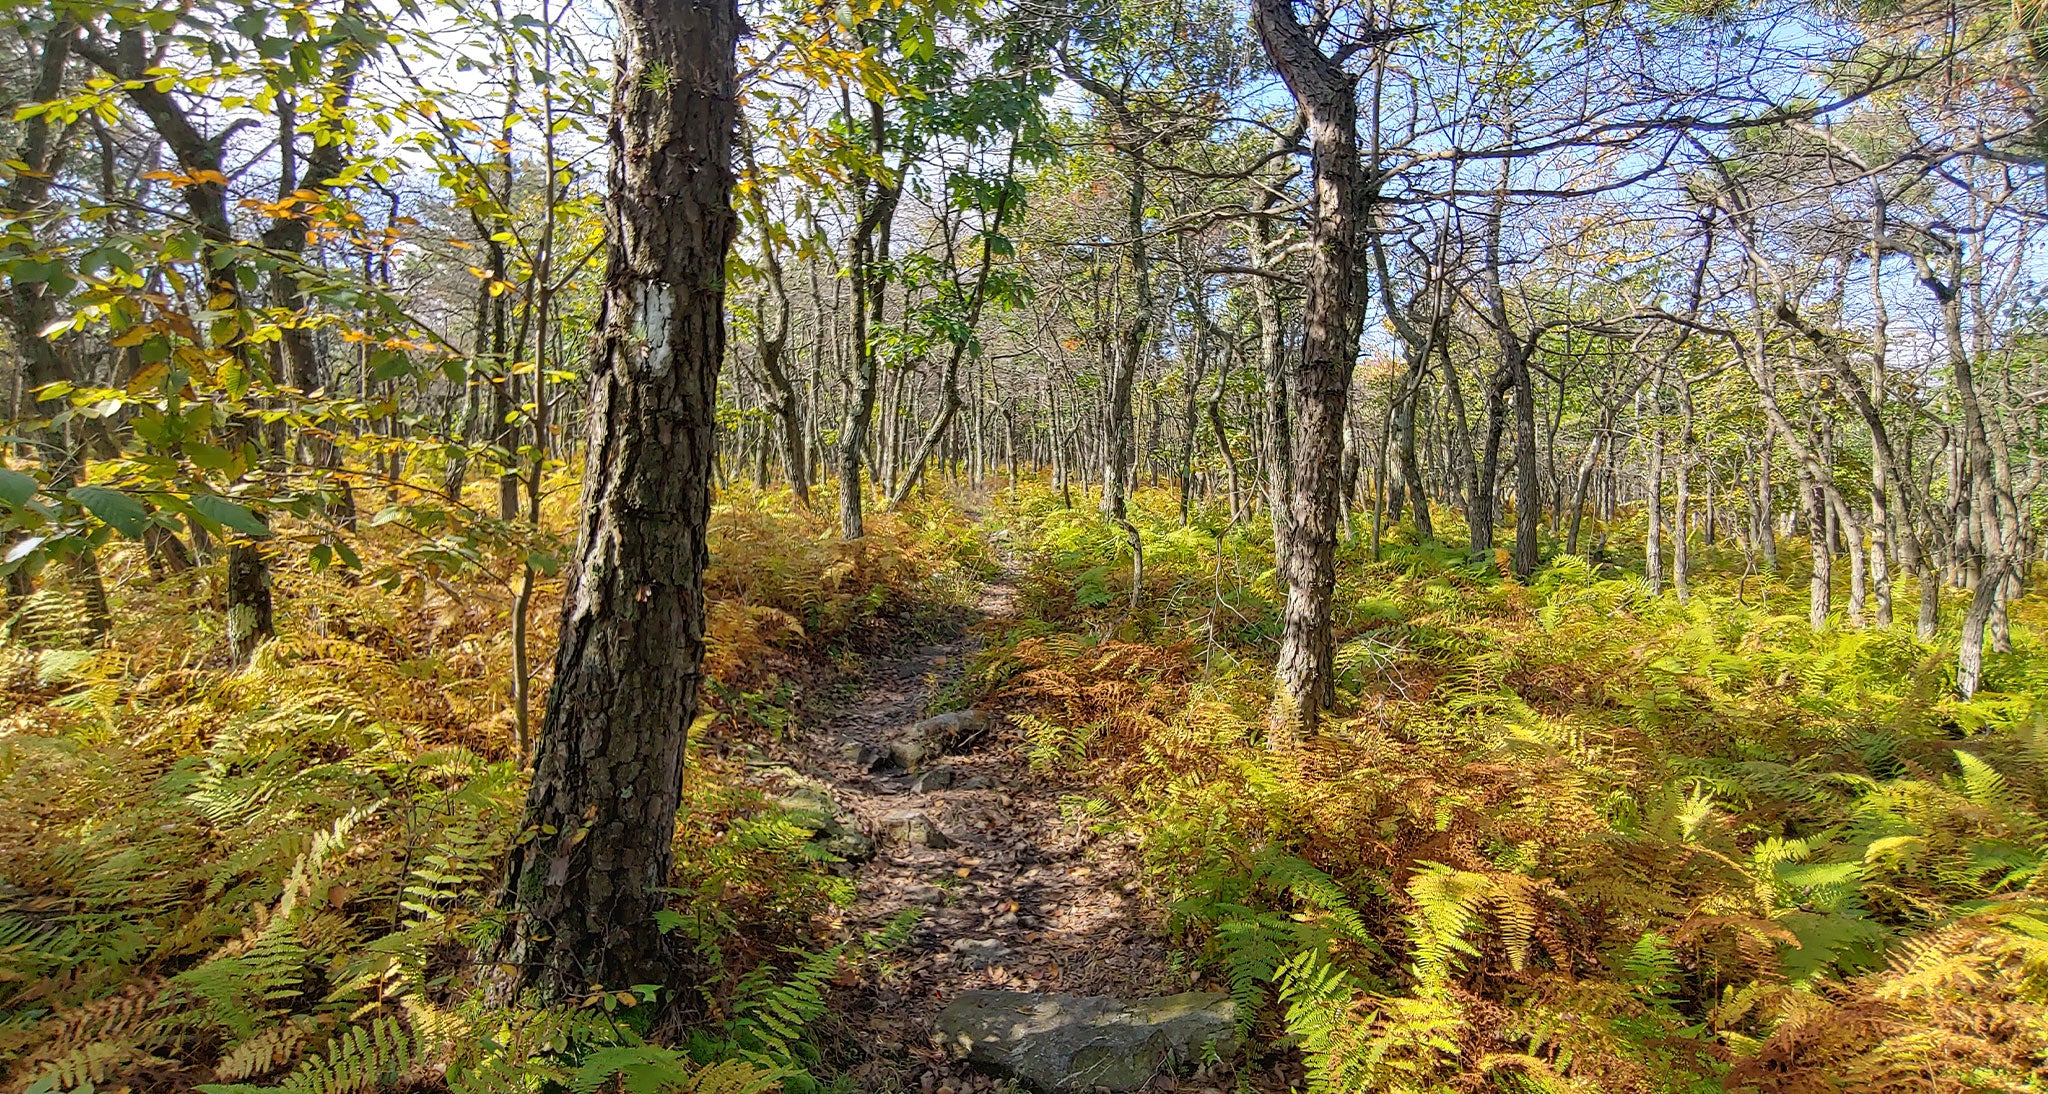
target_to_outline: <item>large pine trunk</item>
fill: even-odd
[[[697,710],[703,643],[702,571],[706,561],[717,375],[724,351],[724,263],[736,223],[731,207],[737,10],[734,0],[618,0],[620,30],[607,216],[608,254],[602,316],[594,352],[579,550],[564,599],[560,644],[519,841],[507,869],[506,898],[512,918],[497,959],[512,968],[509,986],[554,997],[598,984],[617,989],[658,978],[666,963],[656,918],[668,880],[688,728]]]

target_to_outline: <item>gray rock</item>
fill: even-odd
[[[889,758],[885,751],[865,742],[857,741],[849,741],[842,746],[841,753],[845,761],[864,770],[871,772],[885,765]]]
[[[943,750],[922,739],[898,739],[889,742],[887,748],[890,761],[896,766],[908,771],[915,771],[927,760],[943,755]]]
[[[866,836],[854,831],[843,831],[818,841],[818,845],[826,852],[848,862],[863,862],[873,857],[875,850],[874,841]]]
[[[947,788],[954,784],[957,773],[951,767],[933,767],[922,772],[912,783],[913,792],[926,793]]]
[[[987,723],[987,716],[983,711],[969,709],[937,715],[914,723],[905,732],[955,741],[982,728]]]
[[[1197,992],[1128,1001],[1107,997],[978,990],[963,993],[937,1015],[936,1036],[951,1051],[977,1065],[1038,1091],[1137,1090],[1161,1071],[1198,1060],[1210,1045],[1220,1057],[1232,1054],[1239,1044],[1233,1004],[1226,994]]]
[[[829,854],[850,862],[866,861],[874,855],[874,841],[848,825],[852,815],[840,806],[823,787],[815,784],[798,784],[783,794],[770,799],[776,805],[786,811],[788,819],[808,833],[810,841]]]
[[[891,758],[906,770],[916,771],[924,764],[945,754],[946,750],[961,739],[982,729],[987,724],[987,716],[980,711],[969,710],[948,713],[924,719],[904,728],[892,737],[887,746]]]
[[[836,834],[843,827],[838,819],[840,809],[829,793],[819,788],[808,786],[799,786],[771,799],[772,802],[787,812],[791,821],[815,836]]]
[[[910,845],[942,850],[954,846],[953,842],[924,813],[910,809],[899,809],[883,815],[879,821],[880,828],[889,838]]]

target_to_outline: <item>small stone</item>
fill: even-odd
[[[879,823],[881,829],[889,838],[906,844],[940,850],[952,847],[954,843],[924,814],[916,810],[904,809],[890,812],[881,817]]]
[[[923,764],[944,754],[948,748],[965,737],[978,732],[987,723],[987,715],[978,711],[969,710],[948,713],[925,719],[903,728],[888,741],[887,749],[893,760],[907,770],[916,770]]]
[[[930,749],[924,741],[898,740],[889,742],[887,749],[889,758],[893,765],[908,771],[916,771],[928,756],[937,756],[937,752]]]
[[[848,862],[863,862],[873,857],[875,848],[874,840],[855,832],[843,831],[819,842],[819,846],[828,853]]]
[[[925,794],[952,786],[957,774],[951,767],[933,767],[919,774],[912,784],[913,791]]]
[[[846,762],[862,769],[871,771],[879,764],[887,759],[887,754],[873,745],[860,741],[848,741],[841,747],[841,755]]]

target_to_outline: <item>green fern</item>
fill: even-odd
[[[679,1051],[661,1047],[640,1045],[636,1046],[603,1048],[592,1052],[578,1068],[568,1088],[575,1094],[591,1094],[616,1079],[623,1094],[675,1094],[688,1088],[694,1077],[694,1070],[688,1057]]]
[[[1289,1031],[1303,1051],[1312,1094],[1352,1094],[1369,1091],[1405,1094],[1438,1089],[1459,1050],[1454,1035],[1463,1026],[1463,1019],[1447,1000],[1431,998],[1372,997],[1365,994],[1354,979],[1314,952],[1303,952],[1282,965],[1276,977]]]
[[[804,1027],[827,1011],[826,989],[847,956],[843,945],[815,953],[798,953],[799,960],[794,971],[779,979],[773,966],[765,966],[743,977],[737,990],[727,1030],[728,1037],[748,1059],[778,1070],[799,1071],[802,1067],[797,1050],[802,1041]]]
[[[312,1056],[295,1068],[279,1086],[267,1088],[238,1085],[204,1085],[199,1088],[207,1094],[340,1094],[357,1094],[394,1083],[425,1060],[427,1047],[410,1034],[398,1018],[378,1018],[367,1025],[348,1028],[331,1039],[326,1051]]]
[[[21,1094],[63,1094],[74,1091],[90,1094],[96,1086],[133,1067],[150,1064],[166,1064],[170,1061],[139,1050],[131,1045],[102,1041],[97,1041],[78,1047],[59,1059],[44,1064],[31,1075]]]
[[[1422,863],[1406,887],[1414,908],[1407,915],[1409,940],[1412,947],[1411,970],[1423,995],[1439,993],[1450,984],[1459,956],[1477,957],[1479,952],[1464,936],[1478,923],[1480,911],[1497,890],[1494,881],[1484,875],[1455,870],[1441,863]]]
[[[1965,797],[1975,804],[1988,809],[2004,809],[2007,804],[2008,785],[2004,776],[1983,759],[1959,748],[1954,754],[1960,770],[1960,788]]]

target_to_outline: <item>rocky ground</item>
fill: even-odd
[[[1169,966],[1158,909],[1144,898],[1128,842],[1099,834],[1061,788],[1029,771],[1020,738],[1002,719],[967,710],[931,716],[934,703],[957,680],[980,645],[976,627],[1010,611],[1010,586],[995,583],[945,634],[922,645],[871,651],[860,691],[812,730],[784,742],[754,766],[754,778],[816,829],[820,844],[847,859],[860,893],[847,922],[854,932],[882,929],[909,907],[919,912],[908,940],[862,990],[866,998],[838,1018],[840,1039],[868,1054],[853,1070],[864,1089],[916,1088],[927,1093],[1009,1089],[1013,1084],[970,1069],[934,1040],[938,1012],[965,993],[985,989],[1137,999],[1189,990]],[[1210,1084],[1184,1075],[1154,1078],[1145,1090],[1202,1090]]]

